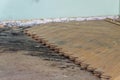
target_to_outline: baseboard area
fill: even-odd
[[[63,22],[76,21],[83,21],[96,20],[103,20],[108,18],[113,19],[117,19],[120,17],[116,15],[117,16],[98,16],[84,17],[74,17],[66,18],[68,17],[60,18],[53,18],[39,19],[25,20],[14,20],[4,21],[0,21],[0,25],[11,27],[16,26],[20,27],[19,26],[27,27],[28,26],[32,26],[36,25],[49,23],[54,22]]]

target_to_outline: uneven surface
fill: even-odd
[[[83,70],[80,70],[80,68],[77,64],[76,66],[72,61],[70,61],[66,58],[54,52],[41,44],[37,43],[23,34],[22,31],[24,29],[20,28],[13,28],[15,29],[7,28],[0,28],[0,80],[99,80],[98,78],[94,76],[90,73]]]
[[[57,52],[64,53],[62,54],[71,58],[69,59],[72,59],[80,65],[89,70],[89,68],[93,70],[95,75],[96,75],[102,78],[102,79],[109,80],[109,79],[114,80],[120,80],[119,78],[120,74],[120,26],[104,21],[100,20],[102,21],[89,21],[77,22],[59,23],[51,23],[34,27],[27,30],[24,32],[28,34],[27,35],[31,36],[38,41],[43,43],[47,46],[52,45],[50,46],[55,45],[54,47],[60,48],[61,49]]]

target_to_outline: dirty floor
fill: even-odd
[[[101,80],[94,76],[90,73],[83,70],[80,70],[80,68],[77,64],[76,66],[72,61],[70,61],[66,58],[50,50],[46,47],[36,42],[30,38],[29,38],[22,33],[23,28],[13,28],[15,29],[7,28],[1,28],[0,31],[0,80]]]

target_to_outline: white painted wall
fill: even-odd
[[[83,17],[94,16],[98,16],[115,15],[119,15],[119,0],[0,0],[0,20],[11,20],[28,19],[45,18],[51,18],[68,17]]]

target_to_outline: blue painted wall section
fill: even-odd
[[[83,17],[94,16],[98,16],[115,15],[119,15],[119,0],[0,0],[0,20],[13,20],[26,19],[47,18],[51,18],[68,17]]]

